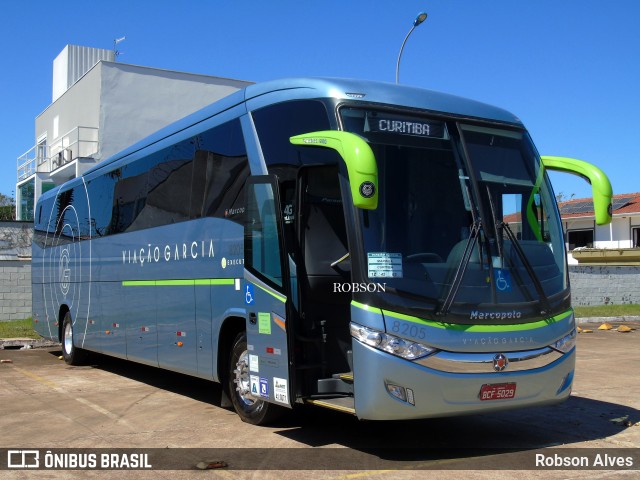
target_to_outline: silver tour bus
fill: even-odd
[[[38,334],[61,342],[66,363],[81,363],[88,352],[97,352],[222,383],[223,406],[232,406],[245,422],[262,424],[302,402],[339,410],[367,420],[411,419],[495,411],[561,402],[570,395],[574,373],[576,328],[571,304],[563,230],[547,169],[578,174],[591,182],[597,223],[610,222],[611,186],[600,169],[576,159],[540,156],[520,120],[507,111],[467,99],[405,86],[339,79],[288,79],[249,86],[175,123],[43,195],[36,206],[33,251],[33,319]]]

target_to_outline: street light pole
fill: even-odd
[[[415,28],[425,21],[427,18],[427,13],[422,12],[417,15],[414,21],[411,29],[410,29],[403,42],[398,56],[396,68],[396,84],[400,83],[399,82],[399,71],[401,58],[405,44],[406,44],[407,40]]]

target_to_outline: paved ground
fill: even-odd
[[[252,461],[267,468],[279,462],[295,467],[326,461],[326,470],[296,470],[276,471],[223,469],[203,472],[190,470],[141,472],[87,471],[0,471],[0,478],[29,478],[34,475],[50,478],[190,478],[197,475],[224,479],[363,478],[474,478],[640,478],[640,461],[635,461],[636,470],[586,471],[575,470],[486,470],[482,468],[514,468],[532,461],[534,449],[553,447],[548,453],[567,447],[582,453],[615,453],[614,449],[637,454],[640,443],[640,323],[624,323],[638,329],[629,333],[596,330],[579,335],[577,369],[572,397],[562,405],[499,414],[407,422],[359,422],[353,417],[325,410],[304,408],[272,427],[256,427],[242,423],[233,412],[219,407],[220,389],[216,384],[100,356],[88,366],[70,368],[59,357],[59,347],[0,351],[0,406],[0,448],[76,449],[121,448],[245,448]],[[393,460],[410,450],[412,462],[393,463],[392,469],[380,470],[380,459]],[[189,469],[198,462],[199,451],[192,450],[177,458]],[[228,463],[239,461],[238,451],[228,449]],[[469,470],[422,470],[436,465],[440,468],[465,468]]]

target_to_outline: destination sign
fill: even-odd
[[[426,120],[418,118],[377,113],[374,115],[367,115],[367,125],[370,132],[395,134],[434,138],[445,138],[445,128],[444,123],[430,120]]]

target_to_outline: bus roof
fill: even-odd
[[[330,78],[289,78],[254,84],[245,87],[245,101],[276,92],[286,92],[282,98],[328,98],[343,99],[347,101],[361,100],[368,103],[376,103],[420,109],[435,112],[457,115],[464,117],[473,117],[520,125],[520,120],[510,112],[484,103],[457,96],[416,87],[380,82],[350,79]]]
[[[361,80],[333,78],[310,78],[300,77],[275,80],[250,85],[199,110],[165,127],[92,167],[83,175],[88,175],[144,148],[152,145],[174,134],[245,102],[250,105],[251,110],[274,103],[297,99],[308,99],[331,98],[356,103],[360,101],[370,104],[390,105],[473,118],[484,119],[497,122],[521,125],[521,121],[513,114],[503,109],[480,102],[448,94],[420,88],[389,83]],[[77,184],[74,178],[70,183]],[[50,194],[55,194],[56,188]]]

